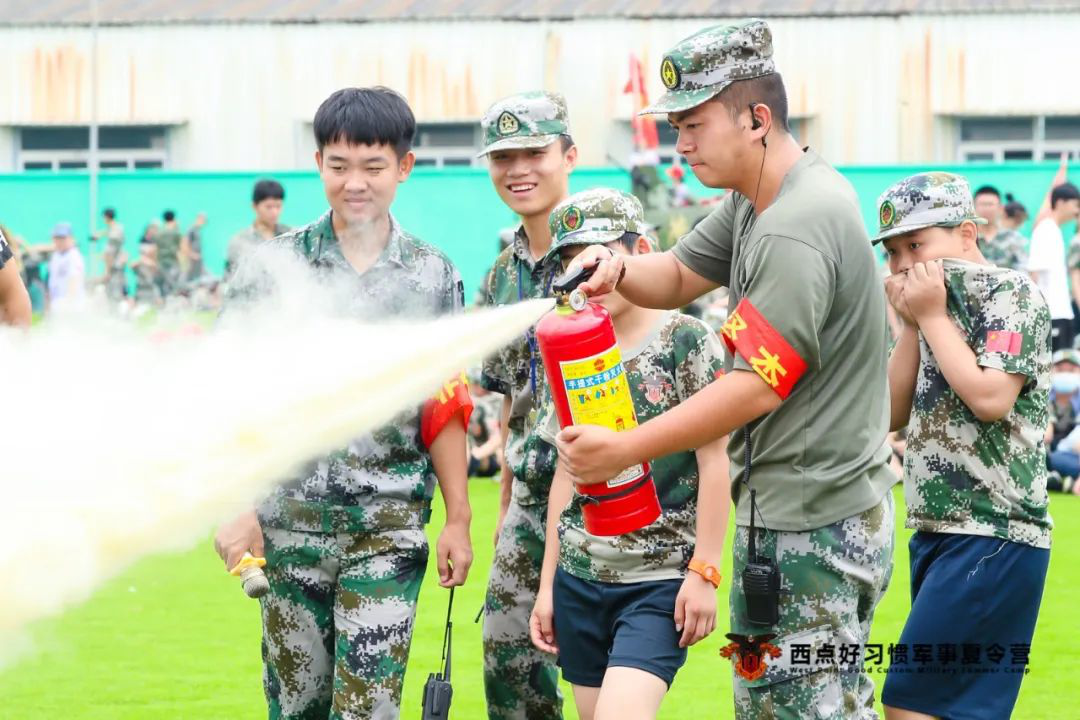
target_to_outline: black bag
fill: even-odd
[[[450,678],[451,668],[451,635],[452,627],[451,614],[454,589],[451,587],[447,616],[442,657],[443,661],[443,668],[441,673],[431,673],[424,687],[422,720],[446,720],[449,716],[452,693]]]

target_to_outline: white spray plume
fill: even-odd
[[[545,300],[421,323],[370,326],[311,314],[319,294],[295,279],[290,290],[257,317],[235,315],[212,332],[175,335],[164,339],[131,330],[62,321],[27,335],[0,334],[0,364],[4,377],[0,429],[0,663],[20,628],[87,598],[94,589],[144,555],[190,545],[205,537],[215,524],[238,513],[309,460],[336,449],[434,393],[443,382],[525,331],[552,305]]]

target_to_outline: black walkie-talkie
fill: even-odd
[[[442,656],[443,662],[442,673],[431,673],[424,687],[422,720],[448,720],[452,695],[452,689],[450,680],[451,670],[451,658],[452,646],[451,641],[452,625],[451,616],[454,588],[451,586]]]
[[[742,572],[743,592],[747,610],[747,619],[751,624],[771,626],[777,624],[779,620],[780,573],[776,563],[772,558],[757,555],[756,550],[754,515],[756,508],[756,491],[751,488],[751,517],[748,546],[748,561]]]
[[[756,551],[756,534],[755,517],[757,513],[756,500],[756,492],[750,485],[751,459],[752,454],[751,433],[752,427],[748,423],[744,432],[745,461],[742,481],[750,492],[750,520],[747,562],[742,573],[743,592],[747,613],[747,620],[753,625],[774,626],[779,622],[779,598],[781,581],[779,569],[774,559],[758,555]]]

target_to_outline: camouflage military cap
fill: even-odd
[[[986,220],[976,215],[969,183],[962,176],[945,172],[930,172],[913,175],[898,182],[886,190],[878,199],[879,233],[871,240],[875,244],[891,237],[933,226],[954,227],[968,220],[980,224],[986,224]]]
[[[647,230],[640,201],[635,196],[613,189],[597,188],[574,194],[555,207],[549,217],[549,226],[553,240],[549,254],[557,253],[561,248],[574,245],[602,244],[618,240],[626,231],[644,235]]]
[[[735,81],[754,78],[774,73],[772,34],[767,23],[759,19],[753,19],[738,24],[714,26],[703,30],[683,40],[666,54],[661,63],[660,73],[662,82],[667,91],[657,102],[643,110],[640,114],[660,114],[689,110],[711,99]]]
[[[1068,362],[1078,366],[1080,366],[1080,352],[1072,349],[1059,349],[1053,353],[1052,360],[1052,365],[1056,365],[1063,362]]]
[[[557,93],[536,91],[518,94],[502,99],[491,106],[481,120],[481,127],[484,137],[484,146],[478,157],[498,150],[545,147],[563,135],[570,134],[565,98]]]

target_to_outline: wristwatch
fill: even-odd
[[[721,578],[721,574],[717,567],[698,559],[694,558],[688,563],[688,570],[697,573],[714,586],[714,588],[719,588]]]

